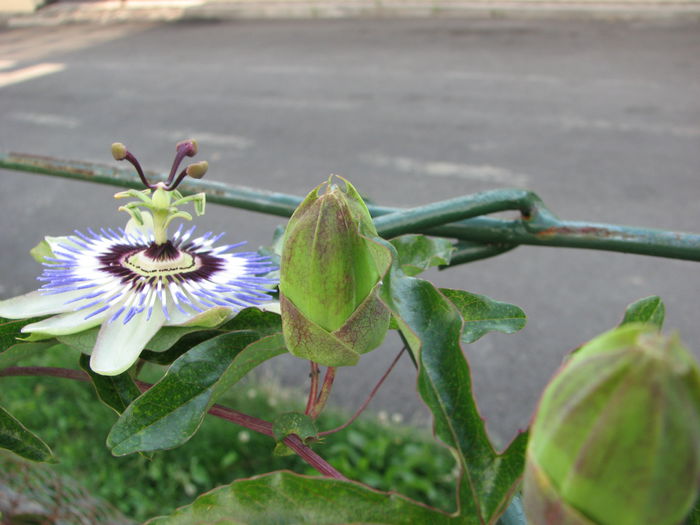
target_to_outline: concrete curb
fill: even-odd
[[[4,25],[12,27],[44,26],[77,23],[170,22],[180,20],[292,19],[385,18],[423,18],[427,17],[466,18],[525,18],[633,20],[642,19],[684,19],[690,22],[700,22],[700,0],[678,1],[623,1],[552,0],[548,1],[526,0],[475,0],[471,1],[449,0],[388,0],[310,1],[298,0],[276,1],[238,0],[101,0],[94,2],[60,2],[48,5],[31,14],[21,15],[4,15]]]

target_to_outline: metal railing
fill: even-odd
[[[604,250],[689,260],[700,261],[700,234],[682,233],[660,230],[586,222],[561,220],[552,213],[535,193],[518,189],[501,189],[477,193],[413,208],[403,209],[368,205],[380,235],[389,238],[408,233],[420,233],[453,239],[456,247],[450,266],[497,255],[522,245],[550,246]],[[122,187],[140,189],[143,185],[133,171],[99,164],[61,160],[34,154],[0,154],[0,168],[42,174]],[[204,192],[209,202],[289,218],[303,197],[208,181],[187,179],[178,188],[184,194]],[[510,210],[519,212],[520,218],[511,220],[489,217],[485,215]],[[152,180],[166,180],[164,175],[150,172],[146,174]]]

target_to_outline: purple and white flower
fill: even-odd
[[[141,192],[129,191],[117,197],[137,196],[140,201],[124,207],[133,216],[125,229],[79,232],[67,237],[46,237],[52,255],[44,258],[45,269],[39,280],[45,282],[38,291],[0,302],[0,316],[14,319],[53,315],[46,319],[24,326],[23,332],[33,334],[33,338],[52,337],[75,333],[101,325],[91,356],[90,367],[99,374],[114,375],[124,372],[136,361],[150,339],[164,326],[216,326],[243,308],[271,304],[269,293],[278,282],[265,276],[276,269],[268,258],[255,252],[233,252],[244,243],[215,245],[224,234],[194,236],[194,226],[186,230],[181,227],[169,238],[165,231],[172,217],[188,218],[189,214],[177,210],[177,204],[200,198],[203,209],[203,196],[184,197],[175,192],[176,202],[170,203],[174,187],[159,183],[152,198],[148,198],[151,189]],[[134,211],[134,206],[146,207],[148,211]]]

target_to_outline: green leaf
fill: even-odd
[[[8,348],[0,353],[0,369],[12,366],[19,361],[55,346],[59,346],[53,341],[51,342],[23,343],[16,344]]]
[[[206,328],[194,326],[187,326],[181,327],[177,327],[164,327],[159,330],[147,344],[146,347],[149,351],[160,353],[167,351],[185,336],[197,332],[205,332],[218,335],[224,332],[210,328]]]
[[[25,319],[19,319],[13,320],[0,317],[0,352],[2,352],[21,342],[18,338],[27,336],[20,331],[26,325],[45,319],[45,317],[41,317]]]
[[[252,306],[241,311],[232,319],[215,329],[205,329],[194,327],[165,327],[148,342],[147,349],[139,356],[149,362],[164,365],[169,365],[187,351],[209,339],[230,331],[251,330],[257,332],[261,338],[281,331],[281,322],[279,314],[264,312]]]
[[[473,343],[487,333],[491,331],[498,331],[509,334],[517,332],[525,326],[527,318],[522,309],[514,305],[493,300],[486,296],[470,293],[462,290],[440,289],[441,293],[457,307],[464,321],[461,339],[463,343]]]
[[[282,331],[281,319],[280,315],[272,312],[265,312],[255,307],[251,307],[240,311],[236,316],[219,327],[219,329],[228,331],[245,330],[255,331],[262,337],[275,334]]]
[[[460,346],[462,321],[459,310],[429,282],[403,275],[400,269],[394,267],[384,283],[384,299],[393,311],[402,332],[418,365],[418,385],[419,393],[433,414],[436,434],[455,451],[462,473],[459,489],[459,513],[467,523],[493,524],[506,507],[522,475],[527,434],[519,434],[504,453],[498,454],[493,448],[473,397],[469,367]]]
[[[407,234],[390,240],[391,244],[395,247],[398,254],[398,262],[401,269],[406,276],[414,276],[433,266],[449,265],[451,255],[455,248],[450,240],[442,238],[435,238],[417,234]]]
[[[160,381],[142,395],[127,408],[112,429],[106,441],[115,456],[141,451],[151,451],[173,448],[186,442],[199,428],[207,411],[222,393],[259,364],[286,351],[282,335],[276,334],[261,338],[255,331],[237,331],[218,336],[198,345],[177,359]]]
[[[169,348],[164,351],[155,351],[145,350],[140,354],[140,358],[152,363],[163,365],[169,365],[182,355],[194,347],[210,339],[227,332],[220,330],[207,330],[197,329],[190,333],[186,333]]]
[[[89,374],[90,378],[99,398],[104,404],[113,409],[120,415],[141,393],[131,376],[127,372],[114,376],[106,376],[94,373],[89,365],[90,357],[82,353],[79,359],[80,367]]]
[[[0,406],[0,447],[9,450],[22,457],[34,461],[47,461],[52,462],[57,461],[49,447],[38,437],[27,429],[16,419]]]
[[[657,296],[651,296],[639,300],[629,305],[626,309],[624,317],[620,325],[631,323],[647,323],[657,326],[661,331],[665,317],[665,306],[662,300]]]
[[[307,445],[317,439],[318,432],[312,418],[305,414],[294,412],[288,412],[278,415],[273,422],[273,434],[277,443],[274,450],[274,454],[280,456],[291,455],[295,453],[281,441],[289,435],[295,434]]]
[[[91,354],[92,350],[94,347],[100,327],[98,326],[81,332],[57,336],[58,341],[84,354]]]
[[[440,511],[420,504],[396,493],[379,492],[359,483],[323,478],[302,476],[285,471],[268,474],[222,486],[199,497],[190,505],[177,509],[171,516],[154,518],[147,525],[189,525],[197,523],[276,525],[307,523],[319,524],[362,523],[406,525],[423,524],[440,525],[459,521]]]
[[[700,525],[700,494],[693,508],[690,513],[687,517],[685,521],[685,525]]]

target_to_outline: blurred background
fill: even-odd
[[[202,14],[166,22],[50,25],[0,28],[0,149],[116,165],[109,152],[111,142],[123,141],[147,169],[168,172],[176,141],[193,136],[200,142],[199,160],[209,160],[208,180],[303,195],[333,172],[347,177],[372,203],[405,208],[492,188],[531,188],[561,218],[695,232],[700,229],[700,27],[696,16],[623,17],[451,16],[239,20]],[[540,247],[521,247],[498,257],[424,275],[441,286],[460,288],[521,306],[529,317],[527,327],[516,335],[490,334],[466,348],[478,403],[492,438],[502,446],[527,425],[542,388],[570,350],[619,322],[627,304],[652,294],[660,295],[667,306],[667,329],[679,331],[686,344],[700,357],[698,312],[699,270],[697,263],[626,254]],[[116,211],[115,188],[0,170],[2,222],[0,236],[0,298],[35,290],[40,269],[27,252],[46,235],[62,235],[78,229],[124,225],[127,216]],[[431,419],[415,391],[415,372],[409,359],[403,359],[369,408],[400,421],[428,428]],[[331,402],[350,411],[360,405],[401,346],[392,335],[381,348],[365,356],[357,367],[340,370]],[[197,223],[200,230],[226,231],[230,241],[247,239],[252,247],[269,244],[280,218],[211,205]],[[261,372],[260,381],[304,396],[309,366],[290,356],[282,356]]]

